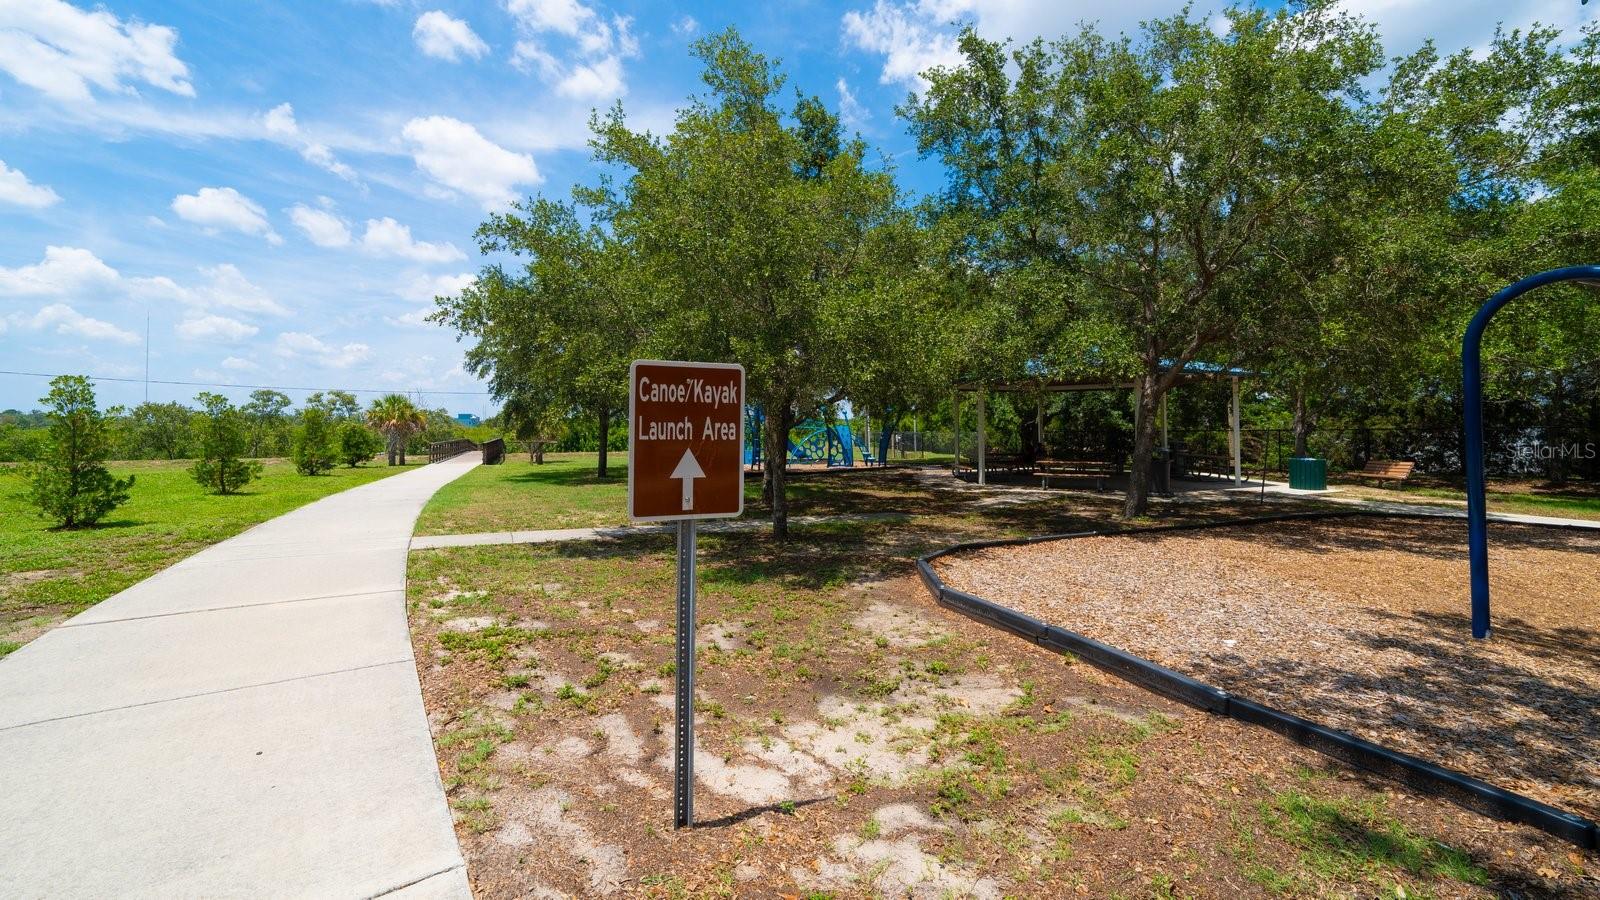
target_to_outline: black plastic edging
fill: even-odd
[[[1600,824],[1466,774],[1238,696],[1086,636],[1054,626],[995,602],[946,586],[932,567],[932,560],[963,551],[1077,538],[1246,526],[1280,521],[1350,517],[1418,518],[1414,515],[1376,510],[1291,513],[1230,520],[961,543],[918,558],[918,574],[937,602],[984,624],[1015,634],[1053,651],[1073,655],[1109,673],[1179,702],[1267,729],[1311,749],[1494,818],[1529,825],[1587,849],[1600,849]],[[1559,524],[1507,523],[1560,528],[1576,528]]]

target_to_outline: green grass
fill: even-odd
[[[626,524],[627,457],[625,453],[610,453],[607,478],[601,480],[595,475],[596,453],[550,454],[543,465],[530,464],[525,455],[509,456],[502,465],[481,466],[441,489],[427,504],[416,526],[416,534],[444,534],[614,526]]]
[[[1413,896],[1426,892],[1426,882],[1438,878],[1478,886],[1488,882],[1488,875],[1467,853],[1423,837],[1386,811],[1381,796],[1360,801],[1320,797],[1306,791],[1293,789],[1280,792],[1259,805],[1258,814],[1267,831],[1299,851],[1297,872],[1284,873],[1263,865],[1250,877],[1275,892],[1314,892],[1317,885],[1331,882],[1376,884],[1388,887],[1408,879],[1422,879],[1424,883],[1408,885]]]
[[[608,527],[628,525],[626,503],[627,481],[626,452],[613,452],[609,457],[607,478],[596,477],[596,453],[547,454],[544,465],[531,464],[525,455],[509,456],[502,465],[480,467],[439,490],[425,507],[414,532],[421,535]],[[908,509],[903,487],[891,486],[863,492],[860,483],[807,473],[788,482],[791,515],[827,514]],[[766,511],[759,501],[761,476],[751,473],[745,479],[745,517],[765,517]]]
[[[354,469],[341,467],[324,476],[301,477],[287,461],[268,461],[262,477],[237,495],[219,496],[208,493],[186,473],[187,461],[114,462],[110,467],[116,476],[136,475],[130,501],[117,509],[96,527],[70,531],[53,529],[25,499],[26,483],[15,468],[0,467],[0,657],[56,622],[89,607],[205,547],[321,497],[405,470],[370,464]]]
[[[1600,519],[1600,496],[1581,493],[1536,493],[1520,491],[1496,490],[1491,484],[1487,497],[1489,510],[1494,512],[1588,519]],[[1336,485],[1368,501],[1408,503],[1428,505],[1459,506],[1465,503],[1465,492],[1452,487],[1414,486],[1401,490],[1374,488],[1359,484]]]
[[[1600,497],[1569,496],[1526,493],[1495,493],[1487,494],[1490,511],[1581,518],[1600,518]],[[1425,488],[1415,492],[1430,498],[1457,500],[1465,503],[1465,493],[1451,489]]]

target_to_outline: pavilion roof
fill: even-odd
[[[1135,387],[1135,382],[1127,379],[1085,377],[1076,379],[1058,379],[1028,378],[991,382],[963,382],[956,385],[957,391],[973,391],[983,388],[996,392],[1061,392],[1128,389]],[[1251,377],[1260,374],[1249,370],[1200,361],[1191,361],[1185,365],[1179,380],[1188,381],[1211,379]]]

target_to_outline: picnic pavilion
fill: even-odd
[[[1133,381],[1102,378],[1067,380],[1037,378],[997,382],[973,382],[958,384],[954,391],[955,449],[954,476],[965,477],[971,471],[978,485],[987,485],[991,474],[1038,476],[1047,487],[1053,478],[1094,478],[1103,490],[1108,479],[1123,474],[1125,461],[1108,453],[1102,458],[1056,458],[1044,443],[1044,398],[1046,394],[1092,391],[1132,391],[1136,386]],[[1240,380],[1253,374],[1246,370],[1190,361],[1179,376],[1179,385],[1201,381],[1228,380],[1230,388],[1227,414],[1229,445],[1226,457],[1191,452],[1181,447],[1175,454],[1170,443],[1167,402],[1171,392],[1163,396],[1160,409],[1159,449],[1169,467],[1157,483],[1170,483],[1172,471],[1191,477],[1220,477],[1243,485],[1240,390]],[[1023,419],[1022,453],[997,455],[989,453],[987,399],[991,393],[1035,394],[1035,417],[1031,423]],[[975,446],[970,456],[964,456],[960,411],[964,395],[976,398]]]

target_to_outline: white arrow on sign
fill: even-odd
[[[693,511],[694,485],[694,480],[706,476],[691,450],[686,450],[669,477],[675,479],[680,479],[682,484],[682,510],[687,511]]]

